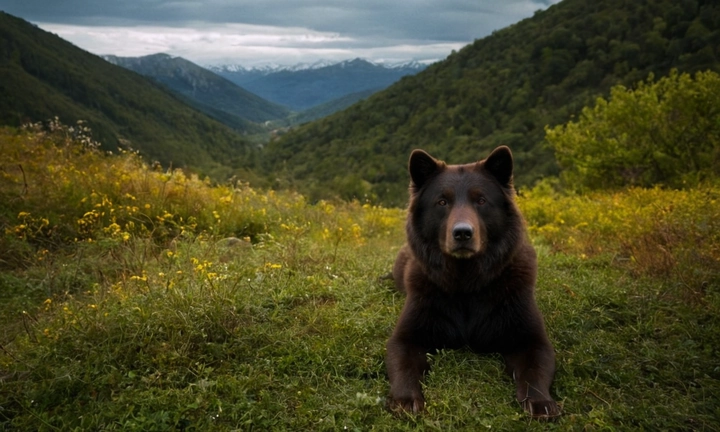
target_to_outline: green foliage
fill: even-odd
[[[358,176],[373,185],[369,197],[385,204],[404,205],[406,198],[406,162],[411,149],[422,148],[451,163],[464,163],[482,158],[498,145],[508,145],[513,149],[518,168],[515,182],[521,186],[532,185],[537,179],[559,173],[551,150],[542,144],[545,127],[564,123],[599,96],[607,95],[611,87],[620,84],[629,86],[653,74],[657,77],[667,76],[672,68],[689,73],[705,70],[720,71],[716,48],[720,43],[719,7],[717,2],[660,0],[629,2],[621,0],[565,0],[530,18],[478,40],[414,76],[404,78],[389,88],[342,112],[293,130],[267,147],[265,170],[287,179],[303,192],[314,190],[313,184],[329,184],[336,178],[352,175]]]
[[[547,130],[546,140],[554,148],[568,188],[596,189],[626,186],[650,186],[658,184],[674,187],[685,187],[720,175],[720,75],[713,72],[699,72],[694,79],[688,74],[674,73],[654,82],[652,75],[646,82],[640,82],[634,90],[618,85],[611,90],[609,99],[599,98],[593,108],[584,108],[578,120]]]
[[[547,182],[519,198],[538,249],[540,265],[537,298],[557,353],[558,370],[553,390],[565,414],[551,425],[529,421],[515,401],[511,379],[504,374],[500,356],[478,356],[466,351],[440,352],[431,356],[433,368],[426,379],[427,412],[417,417],[396,418],[383,407],[388,388],[384,365],[384,346],[402,306],[403,297],[376,277],[387,273],[403,240],[404,211],[351,202],[308,204],[300,195],[259,191],[243,185],[214,186],[176,171],[153,170],[132,153],[112,156],[103,153],[80,131],[55,124],[52,130],[0,131],[0,326],[0,429],[5,430],[438,430],[715,430],[719,428],[720,289],[717,187],[678,191],[632,189],[622,193],[563,197]],[[644,265],[645,260],[662,263],[669,255],[676,260],[670,269]]]

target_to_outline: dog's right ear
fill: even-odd
[[[409,170],[411,177],[413,186],[417,189],[421,188],[429,179],[441,172],[445,165],[443,162],[437,160],[424,151],[422,150],[414,150],[411,154],[409,162]]]
[[[504,187],[508,187],[512,185],[513,169],[513,158],[511,150],[506,146],[501,146],[496,148],[484,162],[484,166],[499,182]]]

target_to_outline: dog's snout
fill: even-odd
[[[473,228],[470,224],[466,223],[459,223],[454,226],[452,231],[453,237],[456,241],[467,241],[473,238]]]

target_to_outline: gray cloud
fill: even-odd
[[[312,61],[322,57],[340,60],[359,56],[374,59],[421,59],[443,58],[452,50],[526,17],[560,0],[400,0],[391,3],[386,0],[179,0],[128,0],[115,2],[91,0],[3,0],[2,10],[32,22],[69,40],[87,50],[100,54],[152,53],[156,49],[204,63],[215,63],[236,57],[248,63]]]

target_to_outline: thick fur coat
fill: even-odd
[[[498,147],[486,160],[463,165],[447,165],[420,150],[415,150],[410,157],[409,168],[411,177],[409,209],[406,227],[407,243],[399,252],[393,270],[393,278],[398,289],[406,294],[405,304],[393,333],[388,342],[386,363],[390,382],[389,407],[395,411],[420,412],[425,403],[420,381],[428,369],[427,354],[436,350],[468,347],[478,353],[498,352],[504,357],[506,369],[515,381],[517,400],[530,415],[537,418],[551,418],[560,415],[560,409],[549,393],[555,370],[554,350],[546,334],[542,317],[534,298],[537,269],[536,254],[527,237],[524,221],[514,201],[515,192],[512,184],[513,160],[509,147]]]

